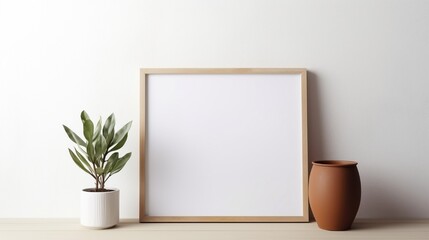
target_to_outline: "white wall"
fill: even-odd
[[[27,217],[79,217],[79,189],[92,185],[92,180],[76,167],[69,157],[66,149],[71,146],[60,124],[64,123],[75,129],[80,129],[79,111],[86,109],[92,117],[105,116],[115,111],[119,123],[134,122],[125,151],[132,151],[134,155],[122,172],[110,180],[110,185],[121,188],[121,218],[134,218],[138,217],[138,171],[139,67],[306,67],[309,71],[309,98],[310,160],[325,159],[353,159],[358,161],[363,185],[363,194],[359,217],[394,217],[429,218],[429,159],[429,81],[427,72],[429,65],[429,1],[356,0],[352,1],[278,1],[274,0],[150,1],[127,0],[117,1],[53,1],[14,1],[0,0],[0,102],[1,106],[0,163],[0,217],[14,218]]]

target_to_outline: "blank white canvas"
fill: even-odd
[[[149,74],[147,81],[147,140],[146,171],[146,214],[150,216],[303,216],[302,135],[302,95],[301,74]]]

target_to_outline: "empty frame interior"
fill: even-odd
[[[141,69],[140,195],[140,222],[308,222],[307,179],[306,71],[302,69]]]

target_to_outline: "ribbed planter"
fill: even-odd
[[[357,162],[351,161],[315,161],[310,174],[309,185],[309,200],[312,211],[318,225],[322,229],[335,231],[346,230],[350,228],[354,220],[360,205],[361,193],[361,186],[359,173],[357,167]]]
[[[83,226],[96,229],[103,229],[112,227],[119,223],[119,189],[111,189],[114,191],[102,192],[92,192],[84,190],[81,191],[81,217],[80,221]]]

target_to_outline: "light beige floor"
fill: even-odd
[[[339,239],[343,240],[350,239],[400,239],[409,240],[414,239],[429,240],[429,220],[356,220],[351,231],[335,232],[320,230],[315,222],[309,223],[198,223],[173,223],[141,224],[131,220],[122,221],[116,228],[105,230],[92,230],[81,227],[76,219],[0,219],[0,240],[25,239],[34,240],[41,239],[45,240],[52,239],[64,240],[71,239],[75,240],[82,239],[101,240],[119,239],[123,240],[141,239],[145,240],[158,239],[190,240],[195,239],[201,240],[222,239],[244,239],[248,240],[265,239],[273,240],[280,239]]]

